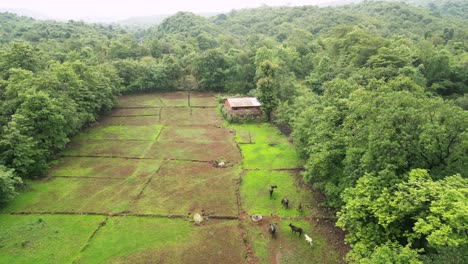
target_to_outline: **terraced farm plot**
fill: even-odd
[[[213,94],[177,92],[173,93],[146,94],[120,97],[114,112],[99,121],[97,125],[76,136],[62,153],[62,157],[52,162],[46,178],[34,181],[12,202],[0,212],[0,262],[11,263],[252,263],[340,263],[345,252],[339,236],[330,236],[335,230],[328,225],[319,225],[334,218],[322,212],[309,189],[303,187],[298,178],[302,163],[290,142],[273,126],[266,124],[225,125],[216,110],[217,102]],[[292,234],[287,225],[291,222],[300,226],[315,240],[312,248],[302,239]],[[269,223],[277,224],[278,234],[276,239],[272,239],[267,230]],[[291,209],[282,208],[280,201],[285,196],[289,197]],[[261,214],[265,218],[256,224],[250,218],[250,214]],[[268,191],[269,185],[278,185],[271,200]],[[203,222],[195,225],[193,215],[201,213]],[[296,210],[298,203],[303,203],[303,211]],[[221,160],[225,164],[217,168]]]
[[[113,117],[132,117],[149,116],[159,118],[160,110],[161,112],[162,107],[157,107],[159,108],[118,108],[113,110],[110,116]]]
[[[209,126],[221,126],[219,125],[223,123],[223,120],[221,116],[212,108],[191,108],[191,115],[189,119],[192,124],[195,124]]]
[[[191,160],[198,161],[204,161],[223,160],[232,163],[238,163],[242,158],[234,142],[210,142],[206,143],[194,142],[189,142],[157,141],[151,148],[144,157],[146,158],[161,159]]]
[[[32,183],[29,190],[25,191],[6,207],[3,211],[12,213],[25,212],[42,213],[53,212],[58,213],[62,212],[79,213],[99,213],[103,214],[114,213],[119,213],[128,210],[131,202],[137,198],[146,181],[137,178],[119,179],[87,178],[82,178],[71,177],[67,178],[50,178]]]
[[[244,168],[249,169],[264,169],[268,170],[273,169],[293,169],[301,166],[296,150],[288,144],[279,144],[275,145],[263,144],[256,143],[254,144],[244,144],[240,145],[244,157],[243,162]]]
[[[226,142],[233,141],[233,137],[226,128],[209,127],[205,126],[199,126],[181,127],[167,126],[162,132],[159,138],[160,141],[190,142],[210,142],[219,141]]]
[[[299,157],[294,147],[280,132],[277,128],[267,124],[253,124],[249,125],[232,125],[231,127],[236,130],[236,140],[239,144],[243,155],[243,167],[246,169],[263,169],[267,170],[276,169],[292,169],[300,167],[302,162]]]
[[[162,162],[161,160],[130,159],[120,158],[73,157],[72,157],[64,157],[52,162],[49,172],[49,176],[60,177],[91,177],[114,178],[123,178],[134,177],[140,179],[146,179],[156,173]]]
[[[161,112],[161,122],[163,125],[170,126],[189,126],[194,124],[190,119],[190,109],[188,108],[182,107],[180,108],[163,108]]]
[[[289,143],[288,139],[275,127],[273,125],[265,123],[258,124],[233,124],[228,126],[236,130],[236,140],[241,144],[248,143],[271,144],[285,144]]]
[[[116,125],[120,125],[127,126],[125,125],[135,126],[156,125],[162,124],[161,123],[159,116],[124,116],[112,117],[108,118],[99,121],[99,124],[103,126]]]
[[[203,210],[207,213],[214,215],[219,215],[236,217],[238,213],[237,201],[236,196],[237,183],[239,179],[239,171],[235,168],[215,168],[210,163],[203,162],[167,161],[146,188],[142,195],[137,201],[130,211],[133,213],[156,214],[170,215],[171,214],[186,215],[193,212],[199,212]]]
[[[76,256],[87,242],[88,239],[99,224],[106,218],[102,216],[66,215],[10,215],[0,214],[0,263],[71,263]]]
[[[167,107],[187,107],[189,106],[189,102],[188,93],[186,92],[171,92],[167,93],[160,93],[157,95],[163,104]]]
[[[115,106],[115,108],[145,108],[160,107],[165,106],[163,102],[159,97],[154,94],[141,94],[139,95],[128,95],[119,97]]]
[[[128,217],[114,217],[109,219],[97,234],[90,244],[89,248],[80,255],[76,262],[81,263],[195,263],[230,263],[235,264],[242,263],[245,255],[245,249],[238,231],[236,221],[219,221],[213,220],[203,226],[195,226],[191,223],[183,219]]]
[[[63,156],[68,157],[80,156],[97,157],[111,157],[134,158],[139,158],[143,156],[151,145],[151,141],[131,141],[109,140],[76,140],[71,142],[67,148],[62,154]]]
[[[198,93],[192,92],[190,95],[190,106],[195,107],[212,107],[214,108],[218,106],[218,103],[214,95],[206,93]]]
[[[118,125],[109,125],[107,126],[96,126],[92,128],[85,131],[76,137],[75,140],[101,140],[105,139],[122,140],[140,140],[153,141],[157,139],[162,128],[161,125],[143,125],[138,126]]]

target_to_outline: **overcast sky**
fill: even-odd
[[[69,19],[80,19],[88,17],[96,17],[120,19],[124,19],[129,17],[155,15],[156,14],[172,14],[178,11],[190,11],[198,13],[215,12],[227,12],[233,9],[238,9],[248,7],[257,7],[265,4],[270,6],[289,5],[310,5],[334,1],[332,0],[232,0],[230,1],[216,0],[118,0],[0,0],[0,9],[11,8],[15,8],[26,9],[37,12],[51,18],[68,20]]]

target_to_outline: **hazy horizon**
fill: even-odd
[[[47,19],[64,20],[107,21],[116,21],[136,17],[158,15],[169,15],[174,14],[179,11],[188,11],[196,13],[215,13],[228,12],[234,9],[253,8],[264,5],[273,6],[291,6],[314,5],[323,4],[333,2],[342,2],[335,0],[242,0],[226,2],[213,0],[193,1],[183,0],[161,1],[136,0],[128,1],[116,0],[112,1],[108,0],[97,1],[87,0],[70,0],[66,1],[54,0],[42,0],[38,1],[30,0],[0,0],[0,10],[9,10],[18,12],[22,10],[31,13],[22,15],[34,15],[39,18]]]

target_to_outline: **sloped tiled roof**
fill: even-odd
[[[228,98],[226,99],[231,107],[257,107],[261,106],[261,103],[254,97],[244,97],[240,98]]]

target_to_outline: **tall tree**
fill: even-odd
[[[273,64],[269,61],[265,61],[259,65],[259,69],[263,76],[257,82],[258,99],[262,104],[262,109],[265,113],[269,122],[271,119],[271,115],[274,109],[278,106],[277,87],[274,77],[275,77],[275,73],[277,69],[277,66]]]

